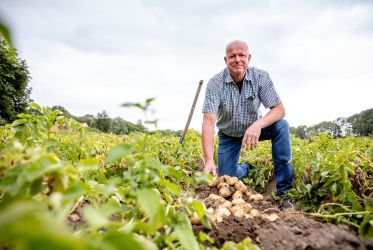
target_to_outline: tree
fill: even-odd
[[[86,123],[89,127],[96,128],[96,118],[93,116],[95,115],[87,114],[81,117],[77,117],[77,121],[81,122],[82,123]]]
[[[348,118],[348,122],[352,123],[351,124],[352,130],[355,135],[360,136],[367,136],[373,134],[373,108],[366,110],[352,116]]]
[[[337,123],[328,121],[324,121],[320,123],[311,127],[311,131],[314,130],[316,135],[317,134],[326,133],[331,135],[334,137],[341,137],[341,129]]]
[[[0,122],[4,123],[11,122],[17,118],[17,114],[25,112],[30,101],[29,97],[32,89],[27,86],[30,78],[28,68],[26,62],[23,60],[19,59],[18,55],[15,49],[9,47],[0,35]]]
[[[103,132],[107,133],[111,131],[112,124],[112,120],[111,119],[108,115],[106,111],[105,110],[100,113],[97,114],[96,123],[96,128]]]
[[[56,105],[58,106],[54,106],[53,105],[52,110],[60,110],[66,118],[74,118],[73,115],[70,114],[69,111],[68,111],[62,106]]]
[[[119,135],[123,135],[128,134],[129,131],[127,126],[126,126],[125,122],[122,118],[118,117],[117,117],[112,120],[112,132]]]

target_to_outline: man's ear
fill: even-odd
[[[227,58],[228,57],[224,56],[224,60],[227,65]]]
[[[248,62],[250,62],[251,58],[251,54],[249,54],[248,57]]]

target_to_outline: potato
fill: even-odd
[[[234,206],[246,203],[242,198],[240,198],[232,200],[232,205]]]
[[[256,194],[257,200],[258,201],[263,201],[264,198],[262,194]]]
[[[195,212],[193,212],[193,213],[190,217],[191,224],[195,225],[199,225],[201,224],[198,214]]]
[[[231,177],[225,182],[231,186],[233,186],[238,182],[238,178],[236,177]]]
[[[239,181],[235,183],[235,189],[238,190],[239,190],[243,193],[245,193],[247,191],[247,187],[246,186],[242,181]]]
[[[225,175],[221,176],[219,178],[219,183],[224,183],[228,180],[226,179],[229,178],[229,176]]]
[[[241,191],[239,190],[238,190],[232,195],[232,199],[234,200],[240,198],[242,198],[243,195]]]
[[[275,221],[280,218],[279,217],[277,214],[273,213],[271,214],[266,218],[270,221]]]
[[[208,197],[209,200],[216,201],[222,201],[222,203],[225,199],[222,197],[218,195],[214,194],[210,194]]]
[[[264,195],[258,194],[254,194],[250,196],[249,199],[253,201],[262,201],[264,197],[262,196]]]
[[[252,219],[254,217],[250,214],[244,214],[244,218],[248,219]]]
[[[242,203],[244,204],[237,205],[240,206],[244,211],[244,213],[250,213],[251,209],[252,211],[252,206],[251,205],[247,203]]]
[[[223,207],[216,210],[216,215],[224,217],[229,216],[231,213],[229,209]]]
[[[221,207],[225,208],[229,208],[233,205],[232,204],[230,201],[226,201],[223,203],[218,205],[218,208],[222,208]]]
[[[245,214],[244,209],[240,206],[233,206],[231,209],[232,214],[237,217],[241,217]]]
[[[219,189],[225,188],[229,188],[229,185],[227,183],[223,182],[222,182],[218,184],[217,187]]]
[[[250,212],[250,215],[254,217],[260,217],[261,216],[261,212],[256,209],[252,209]]]
[[[222,222],[223,221],[223,217],[219,215],[217,215],[216,214],[215,219],[217,222]]]
[[[226,198],[224,197],[229,197],[231,194],[230,190],[228,189],[230,188],[223,188],[219,190],[219,192],[220,196]]]
[[[252,192],[249,190],[245,192],[246,196],[249,197],[252,195]]]
[[[213,210],[215,209],[211,207],[207,209],[206,208],[206,212],[207,212],[211,214],[213,214],[215,210]]]

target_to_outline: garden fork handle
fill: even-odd
[[[200,80],[199,83],[196,94],[195,95],[194,99],[189,115],[188,119],[183,132],[180,138],[179,143],[182,144],[185,136],[190,124],[194,111],[198,98],[203,82],[203,80]]]

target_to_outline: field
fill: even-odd
[[[212,185],[212,177],[201,172],[203,159],[199,132],[189,130],[183,145],[179,145],[177,137],[154,134],[133,134],[126,136],[89,132],[80,123],[61,117],[59,112],[33,104],[39,115],[23,114],[13,123],[0,128],[0,249],[215,249],[373,249],[373,138],[344,138],[336,139],[324,134],[305,140],[292,138],[293,157],[292,161],[295,171],[294,189],[288,194],[300,207],[301,211],[279,211],[278,199],[274,194],[273,170],[270,151],[270,142],[263,142],[254,151],[242,152],[242,160],[249,161],[253,168],[248,177],[243,180],[248,191],[263,194],[263,199],[254,200],[245,190],[242,200],[260,214],[241,214],[231,213],[220,217],[214,212],[218,207],[211,194],[219,195],[218,185]],[[232,195],[227,195],[225,199],[233,202]]]

